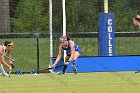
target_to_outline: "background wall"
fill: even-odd
[[[120,71],[136,71],[140,70],[140,56],[113,56],[111,57],[107,56],[108,57],[103,56],[105,57],[96,56],[92,57],[80,57],[77,62],[78,64],[78,68],[77,66],[78,72],[105,72]],[[67,70],[67,72],[72,72],[71,65],[70,63]],[[57,72],[61,70],[63,68],[59,68],[57,69],[53,70],[56,72]],[[61,59],[60,63],[57,65],[62,65],[63,63],[63,59]],[[54,57],[53,62],[55,59]]]

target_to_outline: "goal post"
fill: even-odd
[[[114,56],[115,52],[115,46],[114,33],[114,29],[115,31],[114,26],[114,13],[108,13],[108,0],[104,0],[104,13],[99,13],[99,55],[102,56]]]
[[[52,6],[53,6],[52,3],[53,5],[52,0],[49,0],[49,25],[50,39],[50,64],[54,64],[52,63],[53,51],[53,36],[52,25],[53,25],[52,21],[53,17],[52,19],[52,11],[53,13],[52,9],[53,11]],[[63,35],[66,35],[66,10],[65,6],[66,2],[65,0],[62,0],[62,9],[63,13],[62,11],[63,15],[62,14],[63,18],[62,21],[63,19],[63,25],[62,23],[63,27],[62,29],[63,33],[62,31]],[[66,52],[64,49],[64,58],[66,56]]]
[[[53,42],[52,29],[52,0],[49,0],[49,25],[50,39],[50,64],[52,64],[52,60],[51,59],[53,56]]]
[[[62,4],[63,16],[63,35],[66,35],[66,5],[65,7],[66,1],[64,0],[62,0]],[[64,61],[65,63],[66,52],[64,49]]]
[[[104,13],[108,13],[108,0],[104,0]]]

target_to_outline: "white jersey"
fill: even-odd
[[[6,55],[8,51],[6,50],[6,46],[2,45],[0,45],[3,49],[3,53],[0,53],[4,55],[5,53]]]

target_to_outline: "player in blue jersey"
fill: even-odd
[[[67,67],[70,61],[71,62],[72,62],[73,65],[71,66],[75,74],[77,74],[76,61],[80,55],[80,47],[73,41],[69,39],[71,38],[67,35],[65,36],[61,36],[60,39],[61,44],[60,44],[59,48],[59,52],[55,62],[54,63],[51,67],[54,67],[52,68],[56,67],[57,64],[61,58],[62,54],[62,50],[66,50],[66,55],[64,64],[66,65],[63,67],[63,71],[59,74],[63,73],[61,74],[64,74]]]

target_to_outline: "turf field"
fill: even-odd
[[[133,73],[135,72],[99,72],[97,73],[80,73],[76,75],[72,74],[59,75],[49,74],[29,75],[31,74],[17,75],[11,75],[11,77],[0,77],[0,93],[139,93],[140,89],[140,75],[136,74]]]

